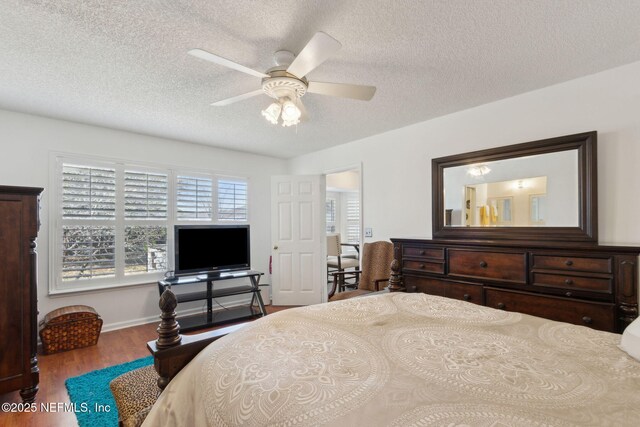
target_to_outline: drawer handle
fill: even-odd
[[[573,265],[573,261],[571,260],[566,260],[565,263],[566,266],[571,266]]]
[[[425,264],[423,263],[422,262],[419,266],[420,269],[424,269],[425,268]]]
[[[588,317],[589,316],[584,316],[582,319],[584,323],[588,324],[592,324],[593,321],[592,318]]]
[[[498,309],[505,309],[506,305],[503,303],[498,303],[497,306]]]
[[[463,300],[468,301],[472,298],[471,297],[469,294],[464,294],[463,296]]]
[[[565,296],[570,297],[572,296],[572,292],[567,292],[566,291]]]
[[[571,285],[573,284],[573,280],[571,279],[566,279],[565,282],[566,285]]]
[[[486,268],[488,266],[487,262],[483,261],[482,260],[479,264],[481,268]]]

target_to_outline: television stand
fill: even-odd
[[[168,287],[204,283],[206,283],[206,289],[194,292],[176,293],[177,302],[182,303],[192,301],[207,300],[207,312],[177,318],[181,331],[185,332],[250,318],[262,317],[267,313],[260,293],[259,282],[262,272],[251,270],[241,270],[239,271],[220,272],[185,276],[169,277],[158,282],[159,295]],[[251,302],[247,305],[227,308],[215,311],[213,309],[213,303],[216,298],[245,294],[252,294]],[[250,284],[240,285],[215,290],[214,283],[222,281],[241,278],[246,278],[250,279]]]

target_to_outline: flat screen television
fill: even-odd
[[[210,272],[217,272],[250,269],[250,232],[249,225],[174,225],[175,253],[175,275],[192,274]]]

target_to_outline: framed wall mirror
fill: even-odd
[[[432,160],[433,210],[433,238],[438,239],[499,240],[516,240],[542,242],[588,242],[597,243],[597,132],[584,133],[518,144],[439,158]]]

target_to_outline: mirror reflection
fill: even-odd
[[[445,168],[443,172],[444,188],[445,226],[460,227],[571,227],[579,226],[579,207],[578,154],[577,149],[557,152]]]

